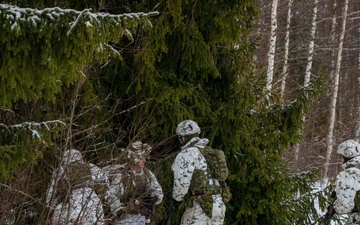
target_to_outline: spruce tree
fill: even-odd
[[[0,90],[0,102],[1,108],[5,114],[15,112],[7,107],[16,106],[28,102],[55,102],[56,98],[63,89],[76,82],[82,82],[86,77],[83,71],[92,61],[103,62],[111,57],[121,58],[120,53],[108,44],[110,41],[117,42],[125,35],[132,39],[132,31],[141,25],[143,29],[152,27],[148,17],[158,14],[156,12],[147,14],[141,13],[114,15],[107,13],[94,13],[87,9],[77,11],[73,9],[47,8],[41,10],[30,8],[21,8],[6,4],[0,4],[0,45],[1,49],[0,56],[0,76],[2,80]],[[59,132],[59,128],[65,123],[56,118],[54,122],[48,121],[32,122],[17,120],[18,125],[0,123],[2,136],[0,141],[1,159],[0,178],[7,177],[12,170],[25,161],[33,163],[40,154],[36,152],[38,144],[49,141],[48,137]]]
[[[85,26],[80,26],[79,31],[84,31],[84,35],[67,42],[79,44],[70,52],[80,51],[76,55],[82,57],[78,62],[72,57],[70,68],[65,67],[67,56],[57,47],[60,43],[50,43],[52,48],[40,53],[45,57],[54,54],[61,63],[52,67],[54,71],[49,79],[63,79],[65,84],[79,78],[79,70],[87,75],[81,88],[75,112],[79,119],[76,126],[84,129],[97,126],[110,128],[106,131],[99,129],[92,130],[97,139],[91,139],[86,136],[77,136],[73,145],[86,148],[98,144],[102,141],[115,144],[114,151],[98,150],[93,158],[99,162],[118,156],[116,150],[139,138],[154,145],[152,159],[147,163],[156,173],[166,196],[154,219],[157,224],[165,224],[167,212],[171,199],[172,175],[171,164],[179,148],[175,134],[176,125],[184,119],[194,119],[202,129],[202,135],[210,140],[212,146],[225,150],[230,171],[228,183],[233,193],[233,198],[227,205],[226,224],[306,224],[312,198],[309,194],[312,182],[316,178],[313,173],[299,175],[290,171],[287,163],[282,160],[283,150],[289,145],[299,142],[298,132],[302,125],[301,119],[313,90],[302,90],[296,101],[284,106],[278,104],[275,98],[265,103],[263,93],[264,79],[253,71],[253,54],[257,44],[249,41],[249,35],[253,28],[252,20],[257,16],[258,10],[250,1],[219,1],[211,0],[189,1],[178,0],[154,1],[106,1],[100,6],[98,1],[77,1],[75,6],[70,1],[61,1],[62,7],[72,7],[90,18],[94,10],[114,14],[141,12],[146,14],[156,10],[160,14],[151,18],[153,27],[149,29],[139,26],[133,26],[132,39],[109,38],[104,40],[95,33],[93,37],[100,42],[88,44],[85,40],[89,37]],[[62,101],[52,103],[53,119],[61,115],[63,111],[71,111],[71,104],[65,101],[76,92],[76,83],[73,85],[57,87],[53,93],[44,86],[34,90],[32,94],[9,97],[2,104],[12,105],[19,100],[29,100],[29,95],[36,101],[41,97],[49,101],[56,96]],[[48,7],[61,6],[55,1],[50,1],[47,6],[41,1],[17,1],[28,7]],[[99,55],[96,50],[99,43],[105,43],[110,51]],[[121,57],[108,57],[108,53],[115,49],[121,49]],[[97,105],[100,111],[92,110],[82,115],[80,109]],[[30,48],[28,55],[36,54],[32,51],[43,44],[39,42]],[[81,56],[85,48],[93,54]],[[72,77],[62,71],[72,69]],[[33,62],[27,58],[25,65],[31,66]],[[53,28],[56,35],[65,33]],[[125,30],[120,26],[118,35]],[[18,46],[22,52],[27,47]],[[93,60],[96,55],[100,56],[98,61]],[[91,72],[84,72],[85,65]],[[93,6],[92,12],[85,9]],[[24,73],[38,73],[33,70]],[[46,68],[40,71],[53,71]],[[102,159],[96,159],[100,154]],[[35,10],[28,10],[33,14]]]
[[[145,33],[132,44],[134,51],[124,56],[125,63],[115,63],[105,68],[101,76],[106,77],[104,86],[111,87],[111,93],[119,98],[131,99],[133,104],[145,101],[144,107],[132,112],[130,125],[138,125],[140,120],[147,129],[138,129],[136,135],[144,131],[140,136],[145,136],[151,140],[165,139],[170,140],[158,148],[159,153],[154,156],[168,155],[167,145],[173,146],[174,155],[179,149],[175,144],[174,132],[177,124],[184,119],[193,119],[199,123],[202,128],[204,137],[208,137],[214,147],[222,148],[227,154],[231,175],[228,182],[234,193],[233,199],[228,206],[226,220],[228,224],[276,224],[305,223],[311,221],[308,217],[313,199],[309,192],[317,173],[296,174],[289,170],[288,164],[282,160],[283,150],[300,140],[298,132],[301,127],[301,117],[306,111],[308,100],[314,90],[301,90],[297,100],[285,106],[279,105],[275,99],[271,99],[272,106],[262,98],[263,78],[253,72],[253,54],[256,44],[249,41],[249,35],[253,27],[252,22],[258,11],[250,1],[185,1],[177,0],[157,5],[157,1],[147,1],[146,9],[157,7],[160,13],[154,24],[154,28]],[[173,158],[167,158],[154,165],[161,166],[160,180],[168,180],[172,175],[170,168]],[[171,182],[164,182],[166,193],[171,196]],[[144,10],[144,4],[138,4],[127,10]],[[170,202],[165,202],[166,208]],[[125,120],[123,116],[119,121]]]

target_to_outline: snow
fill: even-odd
[[[40,127],[44,127],[48,130],[52,130],[51,129],[49,126],[49,125],[56,126],[65,126],[67,125],[63,122],[59,120],[53,120],[51,121],[47,121],[38,123],[36,122],[25,122],[20,124],[16,124],[8,127],[11,128],[15,128],[20,129],[20,128],[24,129],[28,129],[31,133],[33,138],[35,138],[39,140],[41,140],[41,133],[38,131],[42,128]]]

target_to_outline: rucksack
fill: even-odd
[[[209,146],[205,146],[204,148],[197,147],[202,154],[205,158],[208,166],[208,170],[210,174],[211,177],[220,181],[224,181],[227,179],[228,175],[228,169],[225,155],[223,151],[219,149],[214,149]]]

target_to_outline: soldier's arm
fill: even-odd
[[[358,182],[353,175],[354,172],[350,170],[345,170],[338,174],[336,181],[336,189],[335,187],[336,195],[336,199],[334,202],[334,208],[337,213],[340,214],[350,213],[351,211],[354,207],[354,199],[356,194],[356,190],[354,189],[355,185],[358,186]]]
[[[174,173],[174,184],[172,197],[177,201],[183,201],[183,200],[189,189],[192,177],[195,167],[195,163],[194,158],[189,150],[188,149],[184,151],[179,153],[176,158],[172,166],[172,169]]]
[[[155,175],[150,171],[148,172],[150,172],[151,188],[151,197],[157,197],[157,201],[153,203],[156,205],[160,203],[161,203],[162,200],[164,195],[162,189],[162,188],[158,182],[158,181]]]
[[[121,183],[121,175],[119,174],[120,175],[116,176],[110,184],[110,186],[106,193],[106,201],[109,206],[110,206],[111,212],[115,215],[117,215],[117,213],[121,208],[121,203],[119,198],[118,197],[119,194],[121,194],[120,181]]]

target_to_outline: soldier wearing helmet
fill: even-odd
[[[360,162],[360,144],[353,140],[348,140],[341,143],[337,148],[337,152],[340,157],[342,161],[342,166],[343,170],[337,175],[336,180],[336,186],[335,188],[336,198],[333,205],[336,213],[341,214],[349,214],[349,217],[345,225],[351,225],[360,224]]]
[[[127,164],[111,179],[110,187],[107,193],[107,202],[113,215],[113,225],[143,225],[150,222],[150,218],[154,213],[154,207],[162,201],[163,197],[162,189],[153,173],[145,167],[146,161],[151,151],[151,146],[145,143],[137,141],[124,150],[127,158]]]
[[[172,210],[175,210],[183,201],[187,201],[186,197],[190,196],[190,204],[186,204],[186,209],[181,219],[181,225],[188,225],[192,224],[201,225],[222,225],[224,221],[226,208],[221,195],[217,193],[204,193],[196,196],[191,194],[192,183],[197,178],[194,174],[199,171],[204,174],[208,173],[207,169],[208,165],[205,158],[200,151],[199,148],[205,148],[210,140],[204,138],[202,139],[198,137],[202,130],[194,120],[186,120],[177,125],[176,132],[182,145],[181,150],[176,157],[172,165],[172,170],[174,174],[174,181],[172,195],[173,199]],[[220,187],[220,184],[218,180],[204,176],[206,180],[202,181],[210,185]],[[205,206],[210,209],[210,214],[205,213]],[[204,198],[209,199],[209,201],[205,202]]]
[[[61,225],[65,224],[70,225],[74,224],[83,225],[101,225],[105,224],[102,202],[101,199],[105,191],[108,187],[108,179],[105,173],[100,168],[93,164],[85,162],[80,151],[75,149],[71,149],[64,152],[62,159],[62,163],[58,171],[54,171],[52,181],[47,193],[47,197],[46,202],[49,207],[53,209],[51,220],[51,224],[56,225]]]

